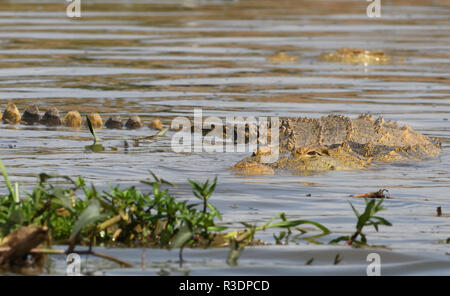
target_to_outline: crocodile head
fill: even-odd
[[[261,155],[255,154],[242,160],[231,168],[245,175],[254,175],[273,174],[275,170],[289,170],[295,172],[328,171],[331,170],[342,170],[361,169],[367,167],[370,163],[372,159],[365,159],[353,152],[347,144],[328,146],[304,146],[296,148],[293,152],[282,153],[277,161],[271,164],[264,164],[260,162]]]
[[[254,174],[259,171],[266,172],[281,169],[297,172],[335,170],[362,169],[374,163],[419,161],[438,156],[440,152],[440,146],[438,142],[414,130],[408,126],[400,126],[394,122],[386,122],[381,117],[376,120],[370,116],[362,115],[353,119],[338,115],[330,115],[319,119],[303,118],[292,118],[282,119],[280,123],[279,156],[276,162],[269,164],[262,164],[260,155],[256,153],[240,162],[232,168],[239,169],[244,168]]]
[[[344,144],[342,145],[336,145],[328,147],[326,146],[307,146],[299,147],[289,154],[281,158],[275,163],[274,168],[279,169],[292,169],[298,171],[314,171],[337,170],[360,169],[366,167],[370,161],[364,159],[355,154],[348,145]]]

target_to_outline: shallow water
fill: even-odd
[[[138,114],[146,123],[157,117],[167,126],[175,116],[193,117],[193,108],[202,108],[204,116],[302,116],[319,117],[333,112],[351,116],[368,113],[411,126],[424,134],[439,138],[443,148],[439,158],[418,163],[382,165],[365,170],[303,175],[281,174],[273,176],[242,177],[227,169],[248,153],[200,153],[176,154],[170,148],[171,131],[164,137],[134,146],[133,137],[151,135],[156,133],[147,127],[136,131],[97,131],[107,149],[105,153],[88,153],[84,147],[92,143],[88,130],[0,125],[0,154],[13,180],[23,182],[25,187],[32,186],[38,172],[79,175],[101,187],[109,183],[136,184],[148,175],[148,169],[180,186],[175,190],[180,197],[191,197],[186,178],[202,180],[217,174],[219,182],[212,201],[224,214],[224,222],[248,221],[259,223],[280,212],[286,212],[290,218],[310,219],[324,224],[334,232],[323,241],[349,233],[354,229],[355,220],[348,201],[362,208],[363,201],[350,199],[349,195],[387,188],[394,199],[386,200],[383,216],[393,223],[393,227],[382,227],[379,233],[368,230],[369,243],[386,246],[394,252],[379,249],[386,274],[450,274],[449,245],[441,242],[450,236],[450,95],[449,71],[450,65],[450,8],[447,1],[384,1],[382,5],[382,18],[374,20],[365,17],[366,1],[263,1],[96,1],[82,2],[82,19],[74,20],[65,17],[65,1],[0,1],[0,105],[2,109],[12,99],[21,111],[29,104],[37,104],[43,109],[53,105],[65,112],[76,108],[82,113],[97,111],[106,119],[110,114]],[[87,265],[86,270],[102,274],[157,274],[161,272],[199,274],[362,274],[367,266],[364,251],[347,248],[309,245],[300,239],[298,245],[249,248],[243,252],[238,268],[225,265],[227,250],[187,250],[186,255],[189,264],[177,270],[177,253],[163,250],[147,250],[147,265],[144,272],[140,267],[141,250],[103,250],[135,263],[136,269],[122,269],[105,262]],[[317,56],[343,47],[356,47],[381,50],[394,59],[389,65],[369,66],[319,62]],[[280,50],[299,56],[298,63],[269,64],[266,57]],[[64,260],[55,256],[49,266],[49,274],[65,272]],[[331,263],[336,253],[344,254],[342,263],[336,266]],[[272,232],[266,231],[260,238],[273,244]],[[441,206],[446,217],[436,217],[436,206]],[[312,257],[317,258],[312,266],[303,265]],[[125,139],[131,144],[124,148]]]

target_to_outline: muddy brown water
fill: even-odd
[[[32,187],[37,173],[42,172],[81,176],[100,187],[110,184],[139,185],[138,181],[148,177],[148,169],[180,186],[175,191],[180,197],[189,198],[191,194],[186,178],[202,180],[218,175],[219,182],[212,201],[224,214],[224,222],[238,227],[237,221],[260,223],[280,212],[286,212],[290,219],[310,219],[324,224],[334,232],[322,242],[351,232],[356,224],[348,200],[361,209],[364,201],[351,199],[348,195],[374,191],[385,187],[394,198],[385,201],[386,210],[380,214],[393,223],[393,227],[381,227],[380,231],[367,230],[369,243],[385,246],[389,249],[359,250],[346,247],[317,246],[300,239],[285,246],[265,246],[245,249],[237,267],[226,266],[227,250],[186,250],[186,263],[181,270],[176,263],[177,253],[164,250],[147,250],[145,271],[140,267],[141,249],[108,249],[103,251],[135,264],[135,268],[123,269],[114,264],[83,257],[83,271],[96,274],[220,274],[365,274],[367,252],[378,252],[382,257],[382,274],[450,274],[450,245],[441,243],[450,236],[450,148],[450,58],[449,1],[383,1],[381,19],[370,19],[365,15],[367,1],[194,1],[82,1],[82,19],[73,20],[66,17],[64,1],[0,1],[0,105],[2,109],[13,100],[22,112],[27,104],[37,104],[42,110],[53,105],[64,111],[76,109],[83,113],[98,111],[105,119],[112,114],[119,114],[125,118],[136,113],[147,123],[159,117],[167,127],[175,116],[192,117],[194,108],[202,108],[204,116],[303,116],[318,117],[331,113],[353,116],[366,113],[407,124],[427,135],[440,138],[443,149],[438,158],[418,163],[380,165],[366,170],[312,174],[245,177],[237,175],[227,169],[247,153],[174,153],[170,147],[171,131],[164,137],[134,146],[133,138],[156,133],[147,127],[135,131],[99,130],[98,134],[107,148],[104,153],[89,153],[84,147],[92,143],[88,130],[0,125],[0,152],[13,181],[21,181],[23,189]],[[394,59],[389,65],[371,66],[319,62],[317,56],[344,47],[353,47],[382,50]],[[266,57],[280,50],[299,57],[299,62],[279,64],[268,63]],[[65,259],[54,255],[48,264],[47,274],[65,273]],[[259,238],[273,244],[272,232],[266,230]],[[343,258],[339,265],[332,265],[337,253]],[[437,206],[442,206],[444,217],[436,217]],[[312,265],[304,266],[310,258],[315,258]],[[2,192],[6,191],[4,183],[0,183]],[[124,148],[124,140],[131,144]]]

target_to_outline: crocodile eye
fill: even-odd
[[[310,151],[306,153],[308,154],[306,155],[308,155],[315,156],[313,155],[318,155],[320,154],[315,151]]]

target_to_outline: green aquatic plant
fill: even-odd
[[[229,227],[218,223],[222,218],[221,212],[210,201],[217,184],[217,178],[203,182],[188,180],[192,188],[193,196],[200,201],[180,200],[170,193],[170,189],[177,186],[149,172],[154,180],[144,180],[140,183],[147,186],[151,189],[146,193],[133,186],[122,188],[118,186],[111,186],[106,190],[100,191],[93,185],[87,185],[84,179],[80,177],[73,179],[66,176],[49,175],[44,173],[38,175],[37,182],[31,192],[26,192],[24,197],[20,199],[18,185],[14,189],[9,180],[5,167],[0,161],[0,169],[9,192],[7,196],[0,196],[0,244],[4,237],[25,226],[46,227],[51,242],[69,245],[65,253],[72,253],[77,245],[83,245],[91,247],[100,245],[109,246],[179,248],[180,265],[183,261],[182,252],[185,247],[230,247],[230,252],[226,262],[230,265],[237,265],[239,257],[246,246],[265,243],[255,239],[255,235],[261,231],[281,229],[279,233],[273,235],[277,244],[286,244],[297,239],[303,239],[316,244],[315,238],[330,234],[330,230],[322,224],[308,220],[289,220],[285,213],[279,213],[261,225],[254,225],[244,221],[240,222],[243,228],[231,231]],[[332,242],[345,240],[350,244],[366,244],[366,238],[362,227],[372,225],[378,230],[378,225],[391,225],[387,220],[374,215],[382,209],[381,202],[372,201],[366,201],[366,210],[361,214],[351,205],[358,219],[356,232],[351,236],[340,237]],[[321,233],[308,237],[302,236],[310,230],[302,227],[304,225],[311,225],[318,229]],[[51,254],[56,250],[48,249],[44,251]],[[114,258],[108,258],[117,262],[121,261]],[[88,253],[93,253],[89,247]]]
[[[99,137],[98,137],[88,116],[86,116],[86,120],[89,130],[92,135],[94,139],[94,143],[92,145],[88,145],[84,147],[94,152],[101,152],[105,150],[102,144],[99,144],[100,140],[101,141]]]
[[[273,234],[276,244],[282,244],[282,240],[285,239],[285,244],[288,244],[289,237],[295,229],[300,232],[300,235],[306,233],[307,231],[296,226],[306,224],[313,225],[321,231],[321,233],[315,237],[317,237],[326,235],[330,233],[329,229],[321,224],[310,220],[288,220],[285,213],[281,213],[276,215],[260,226],[252,225],[246,222],[240,222],[246,229],[240,231],[229,232],[223,235],[230,240],[230,249],[227,260],[227,264],[231,266],[235,266],[245,246],[252,244],[264,244],[255,240],[255,234],[259,231],[264,231],[267,229],[281,228],[286,230],[280,231],[279,235]],[[272,222],[276,220],[281,220],[277,222]]]
[[[377,201],[373,199],[369,200],[365,198],[365,204],[366,204],[364,212],[360,214],[353,205],[351,202],[350,205],[356,217],[357,217],[356,230],[351,236],[342,236],[335,239],[330,242],[332,245],[341,241],[346,241],[346,245],[367,245],[367,241],[366,234],[363,233],[363,228],[367,226],[373,226],[378,233],[379,225],[392,226],[392,224],[386,219],[375,215],[381,211],[386,209],[382,207],[383,198],[377,202]],[[357,238],[360,237],[360,240]]]
[[[0,198],[0,237],[4,237],[23,226],[47,227],[52,241],[61,244],[68,244],[71,251],[78,244],[91,246],[100,245],[150,246],[167,248],[200,247],[221,247],[228,246],[234,241],[238,247],[256,243],[254,237],[256,232],[278,227],[291,234],[301,224],[312,224],[325,233],[330,233],[327,228],[316,222],[305,220],[295,220],[289,221],[284,213],[278,214],[259,227],[242,221],[243,230],[225,232],[230,227],[216,223],[223,218],[218,209],[209,202],[216,188],[217,180],[201,182],[189,180],[194,196],[201,201],[199,203],[176,199],[168,190],[175,185],[150,172],[153,177],[151,181],[140,181],[151,188],[150,192],[144,193],[133,186],[126,188],[109,186],[109,190],[100,191],[93,185],[88,186],[83,178],[79,177],[75,179],[65,176],[48,175],[44,173],[39,175],[37,182],[31,192],[26,192],[25,197],[19,200],[18,189],[11,186],[5,167],[1,164],[0,168],[10,193],[6,196]],[[66,185],[61,185],[62,179]]]
[[[8,189],[10,196],[16,203],[20,200],[19,193],[18,183],[15,183],[15,185],[14,190],[11,183],[9,180],[9,176],[8,175],[5,167],[0,158],[0,170],[1,172]]]

